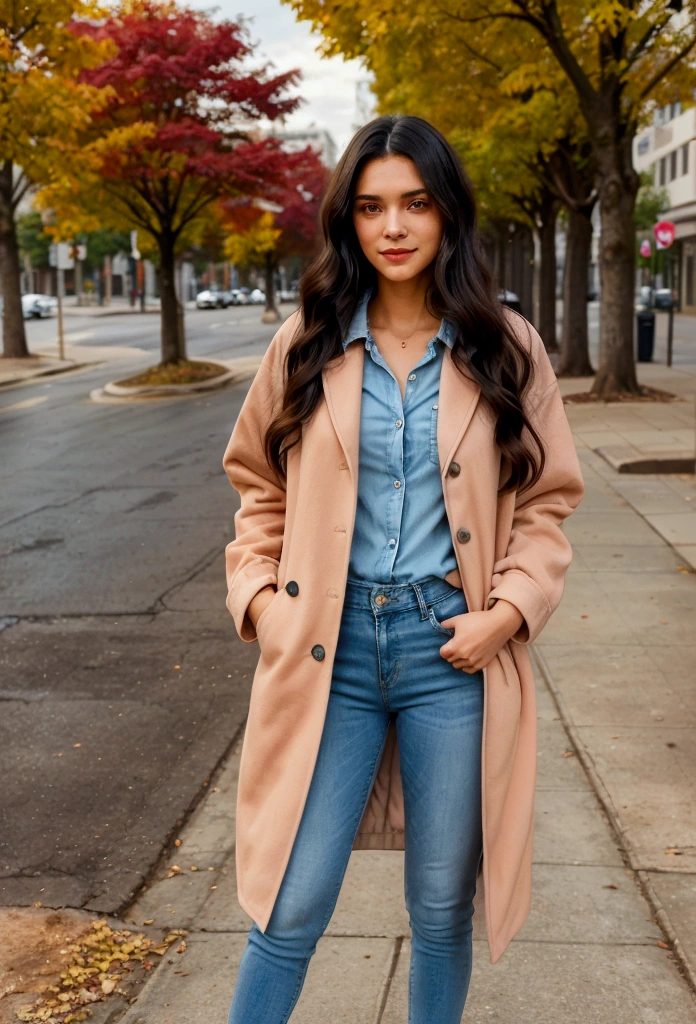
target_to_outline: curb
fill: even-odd
[[[0,382],[0,389],[7,388],[32,381],[43,377],[50,376],[60,375],[77,370],[99,365],[99,362],[83,362],[79,363],[73,363],[68,366],[49,367],[27,375],[14,377]]]
[[[255,375],[261,362],[261,357],[243,357],[238,360],[220,361],[220,365],[230,367],[225,373],[203,381],[186,384],[124,386],[112,381],[105,384],[99,389],[91,393],[92,400],[99,400],[100,397],[121,399],[122,400],[194,395],[211,391],[241,382]]]
[[[627,865],[634,874],[644,897],[650,906],[655,918],[673,952],[682,974],[693,992],[696,993],[696,968],[685,951],[668,914],[653,888],[649,872],[638,866],[638,858],[632,842],[604,783],[596,769],[590,754],[582,741],[565,704],[564,698],[554,683],[552,675],[542,653],[534,645],[531,649],[533,659],[556,706],[562,724],[597,797],[619,841],[619,846]]]
[[[636,448],[621,446],[609,446],[592,449],[600,456],[617,472],[623,474],[665,474],[694,473],[696,461],[695,456],[688,451],[668,451],[651,454],[641,453]]]
[[[223,386],[240,374],[235,370],[230,370],[225,373],[203,381],[185,384],[161,385],[123,386],[115,382],[109,382],[103,385],[102,391],[107,395],[123,398],[178,394],[186,394],[215,389]]]

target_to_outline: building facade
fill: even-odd
[[[671,205],[662,218],[675,223],[675,239],[670,256],[671,279],[657,283],[675,289],[681,311],[696,314],[696,105],[685,110],[678,101],[656,111],[651,125],[638,134],[634,141],[634,166],[639,172],[652,170],[655,187],[666,187]]]

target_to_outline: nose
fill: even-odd
[[[406,236],[407,230],[403,222],[400,209],[398,207],[387,209],[387,215],[383,233],[386,238],[393,239],[401,239]]]

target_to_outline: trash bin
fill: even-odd
[[[638,358],[638,362],[651,362],[653,357],[655,329],[655,313],[649,310],[637,312],[637,336]]]

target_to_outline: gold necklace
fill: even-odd
[[[417,323],[416,326],[411,333],[407,335],[406,339],[401,341],[401,347],[405,350],[407,341],[411,339],[418,329]],[[383,329],[379,325],[373,325],[373,329],[376,326],[378,330]],[[424,310],[419,313],[418,322],[420,319]],[[387,330],[390,328],[383,328]]]

